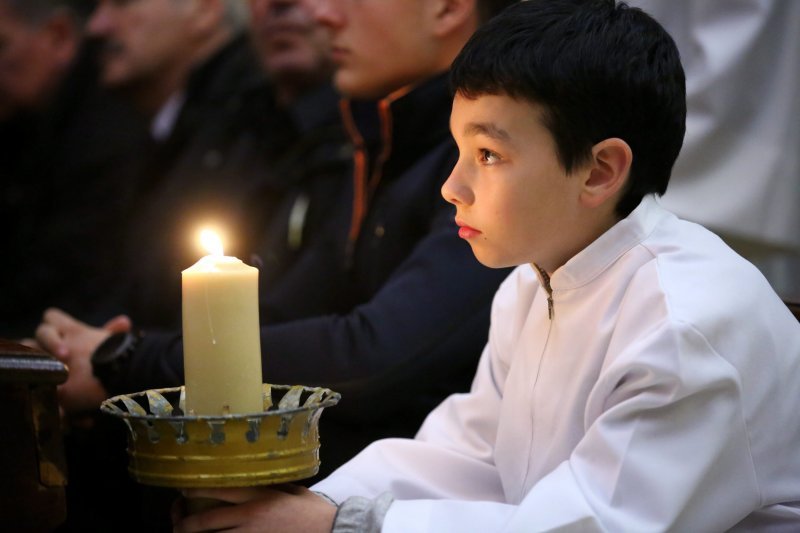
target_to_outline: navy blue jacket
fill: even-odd
[[[454,208],[442,199],[439,189],[455,164],[458,154],[448,128],[451,100],[444,74],[399,97],[372,103],[343,101],[344,118],[355,147],[352,177],[326,205],[323,223],[314,228],[292,267],[262,293],[262,352],[264,380],[269,382],[327,386],[342,393],[342,402],[322,415],[322,473],[329,471],[378,437],[414,435],[426,413],[450,393],[467,390],[486,339],[492,296],[507,271],[486,269],[476,261],[468,245],[458,238]],[[179,335],[147,335],[131,360],[124,383],[105,384],[115,393],[182,384],[182,351]]]

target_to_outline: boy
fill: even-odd
[[[313,494],[297,490],[192,491],[189,495],[219,497],[243,504],[188,518],[178,526],[180,531],[233,527],[244,516],[257,517],[274,530],[325,530],[334,521],[334,531],[531,531],[554,530],[609,531],[720,531],[730,529],[796,530],[800,522],[800,459],[794,448],[800,437],[797,382],[800,377],[800,327],[760,274],[712,234],[663,210],[651,195],[663,193],[683,138],[685,110],[683,73],[673,41],[649,16],[609,0],[582,2],[552,0],[520,2],[480,29],[453,64],[455,94],[451,125],[461,156],[442,192],[457,208],[459,231],[481,261],[490,266],[521,265],[502,285],[494,300],[489,339],[470,393],[453,395],[431,413],[414,440],[394,439],[375,443],[314,488],[340,504],[338,511]]]

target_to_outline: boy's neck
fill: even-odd
[[[600,217],[591,221],[584,221],[582,226],[576,226],[589,228],[574,239],[576,244],[568,250],[564,250],[560,256],[551,260],[538,260],[531,263],[534,268],[551,276],[561,267],[579,253],[588,247],[604,234],[622,220],[613,212],[609,215]]]

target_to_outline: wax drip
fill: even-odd
[[[206,308],[209,327],[211,334],[211,340],[213,345],[216,345],[216,338],[214,330],[212,317],[211,315],[209,303],[208,286],[207,280],[204,284],[204,289]]]

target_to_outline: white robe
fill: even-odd
[[[373,498],[387,490],[396,497],[384,519],[384,532],[591,531],[720,531],[735,527],[741,530],[800,531],[800,326],[758,271],[727,248],[715,235],[664,210],[648,196],[634,212],[551,275],[554,318],[548,316],[547,294],[532,266],[519,266],[502,285],[494,300],[489,338],[470,393],[451,396],[430,414],[415,439],[389,439],[375,443],[314,488],[339,502],[356,495]]]

